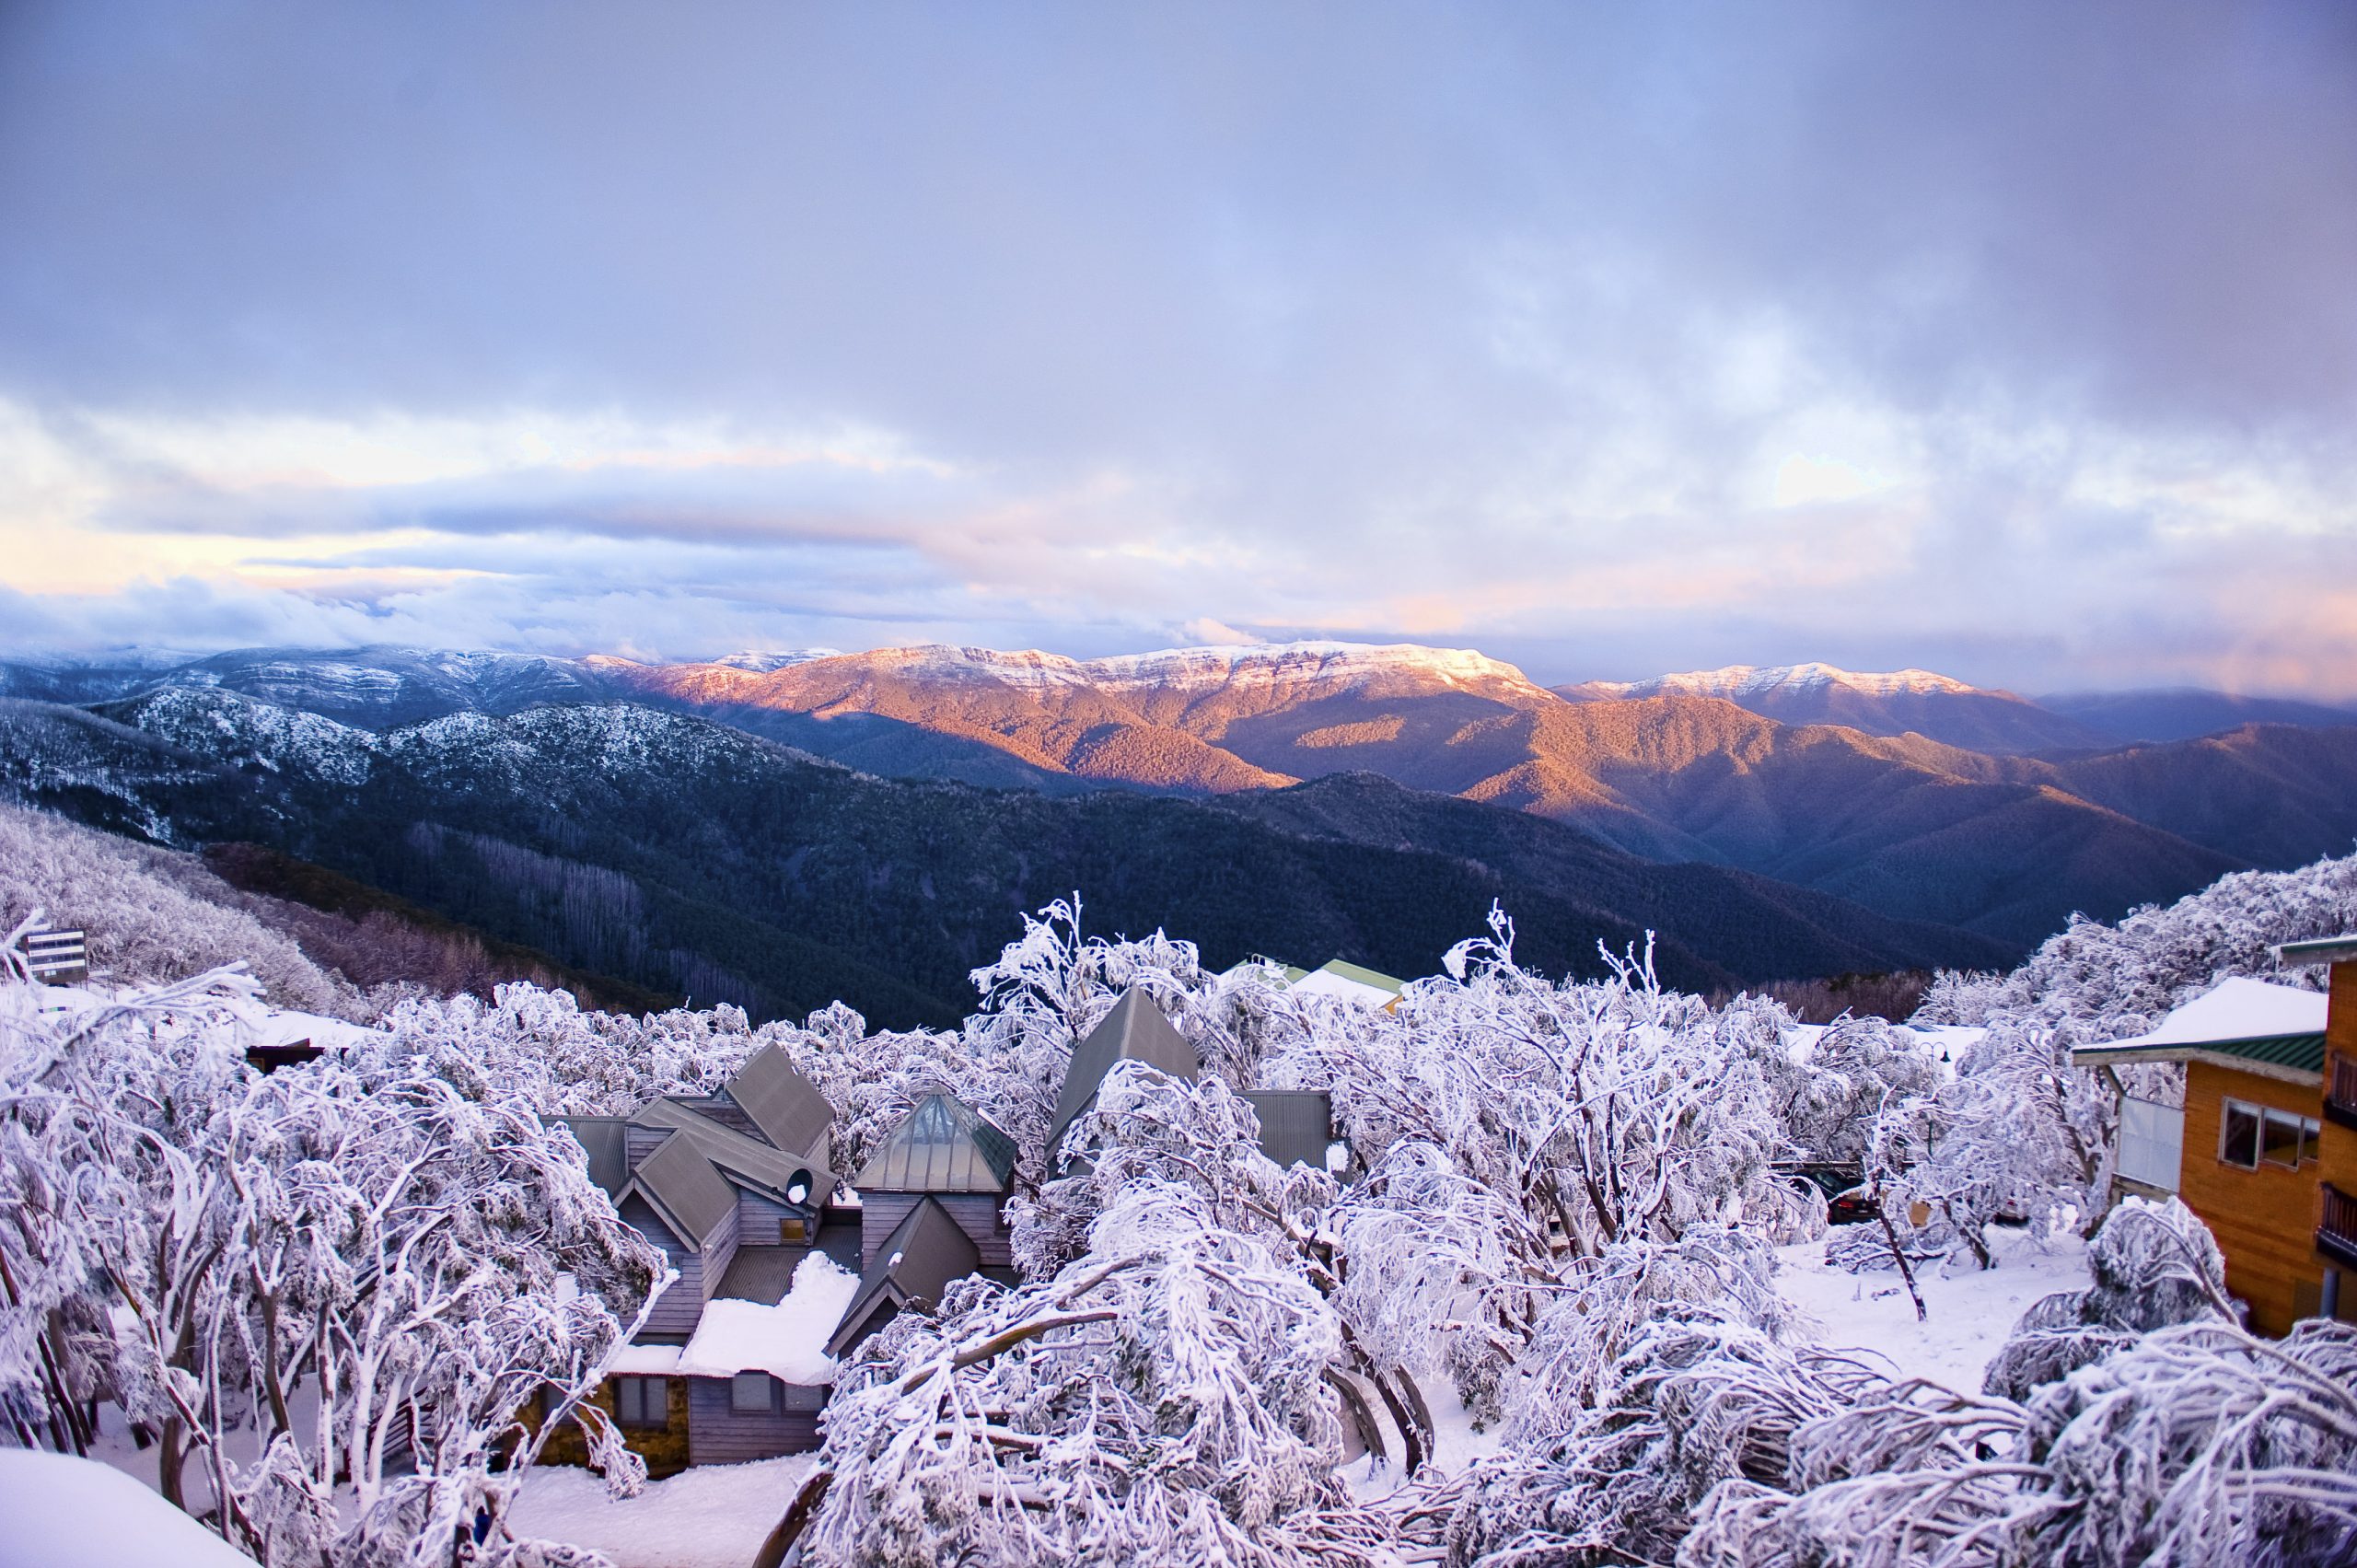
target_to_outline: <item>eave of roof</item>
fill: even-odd
[[[2280,963],[2300,966],[2357,961],[2357,933],[2337,936],[2282,944],[2272,951]]]
[[[2200,1063],[2307,1086],[2321,1086],[2327,1036],[2317,1032],[2236,1040],[2154,1045],[2132,1044],[2081,1048],[2072,1052],[2073,1064],[2090,1067],[2151,1062]]]

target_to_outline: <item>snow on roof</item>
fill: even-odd
[[[92,1459],[30,1450],[0,1448],[0,1518],[7,1522],[0,1539],[0,1563],[54,1568],[121,1568],[126,1564],[171,1564],[175,1568],[252,1568],[251,1560],[132,1477]]]
[[[633,1344],[623,1345],[608,1359],[605,1370],[609,1376],[668,1376],[677,1374],[684,1347],[671,1344]]]
[[[831,1383],[837,1364],[825,1352],[825,1344],[860,1285],[860,1278],[821,1252],[812,1251],[797,1265],[788,1295],[775,1306],[721,1297],[706,1304],[695,1332],[671,1369],[680,1376],[722,1377],[754,1370],[766,1371],[784,1381],[808,1387]]]
[[[1304,995],[1332,995],[1370,1007],[1384,1008],[1398,1001],[1405,983],[1373,970],[1335,959],[1298,980],[1289,989]]]
[[[2132,1039],[2108,1042],[2105,1049],[2205,1044],[2321,1033],[2326,1029],[2328,997],[2323,993],[2241,977],[2224,979],[2204,994],[2173,1010],[2154,1030]]]

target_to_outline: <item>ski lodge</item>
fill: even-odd
[[[833,1110],[820,1092],[772,1045],[710,1097],[656,1098],[629,1116],[564,1118],[620,1216],[662,1251],[673,1274],[632,1342],[613,1353],[597,1400],[657,1477],[693,1465],[734,1463],[813,1449],[839,1365],[902,1311],[933,1311],[951,1284],[973,1276],[1015,1282],[1004,1207],[1015,1190],[1018,1149],[1008,1134],[946,1091],[919,1097],[846,1184],[835,1171],[830,1140]],[[1047,1147],[1074,1160],[1087,1157],[1074,1129],[1117,1062],[1133,1060],[1190,1083],[1202,1073],[1198,1053],[1144,991],[1132,987],[1073,1049]],[[1275,1160],[1344,1173],[1348,1149],[1334,1134],[1330,1099],[1324,1092],[1256,1089],[1246,1096],[1260,1120],[1262,1150]],[[586,1458],[577,1431],[552,1434],[545,1457],[555,1463]]]
[[[2182,1107],[2123,1095],[2119,1185],[2127,1191],[2177,1196],[2207,1224],[2224,1256],[2227,1290],[2247,1305],[2253,1330],[2280,1336],[2302,1318],[2332,1317],[2357,1321],[2357,935],[2284,945],[2274,951],[2284,967],[2330,966],[2328,993],[2236,977],[2177,1009],[2146,1035],[2072,1052],[2075,1065],[2104,1070],[2139,1063],[2182,1063],[2186,1071]]]

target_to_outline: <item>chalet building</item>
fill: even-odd
[[[1404,992],[1404,982],[1393,977],[1336,958],[1297,980],[1288,989],[1296,993],[1313,995],[1332,995],[1364,1007],[1389,1012],[1395,1010]]]
[[[1049,1132],[1048,1148],[1056,1149],[1075,1120],[1092,1106],[1106,1075],[1119,1060],[1139,1060],[1180,1081],[1194,1082],[1202,1072],[1199,1054],[1142,989],[1132,986],[1099,1024],[1075,1046]],[[1280,1167],[1298,1162],[1342,1175],[1348,1166],[1348,1151],[1334,1129],[1330,1096],[1320,1090],[1254,1090],[1244,1093],[1260,1120],[1260,1147]]]
[[[857,1292],[825,1345],[830,1356],[844,1357],[905,1310],[932,1311],[948,1284],[983,1272],[981,1250],[957,1217],[938,1199],[928,1195],[919,1196],[883,1241],[864,1273]]]
[[[1246,959],[1224,972],[1223,979],[1260,964],[1273,964],[1282,971],[1283,989],[1307,995],[1330,995],[1374,1010],[1395,1011],[1407,983],[1394,977],[1336,958],[1314,970],[1277,964],[1272,958],[1258,958]]]
[[[1048,1134],[1047,1146],[1052,1155],[1074,1121],[1094,1105],[1104,1078],[1120,1060],[1140,1061],[1179,1081],[1194,1082],[1202,1069],[1197,1051],[1172,1025],[1144,990],[1132,985],[1089,1034],[1075,1044]]]
[[[2119,1182],[2126,1190],[2177,1194],[2210,1227],[2224,1256],[2228,1291],[2247,1305],[2253,1330],[2280,1336],[2300,1318],[2329,1316],[2357,1321],[2357,935],[2282,946],[2276,954],[2285,966],[2330,965],[2328,994],[2247,979],[2231,979],[2177,1010],[2148,1035],[2073,1052],[2073,1063],[2096,1069],[2148,1061],[2184,1063],[2186,1079],[2183,1108],[2124,1098]]]
[[[628,1117],[565,1119],[588,1156],[589,1175],[610,1197],[620,1216],[662,1250],[678,1277],[662,1294],[633,1343],[617,1352],[602,1399],[654,1471],[764,1458],[812,1448],[833,1373],[821,1343],[834,1318],[795,1330],[810,1314],[809,1304],[787,1310],[801,1260],[821,1251],[849,1270],[859,1260],[857,1215],[829,1207],[839,1183],[829,1160],[832,1109],[781,1052],[772,1046],[752,1058],[719,1094],[705,1098],[657,1098]]]
[[[1006,1132],[947,1092],[923,1096],[883,1139],[847,1190],[831,1168],[831,1108],[772,1046],[753,1058],[720,1093],[705,1098],[657,1098],[627,1117],[565,1119],[621,1217],[661,1249],[676,1274],[632,1342],[614,1353],[598,1400],[656,1475],[700,1464],[736,1462],[812,1449],[839,1363],[903,1311],[934,1311],[951,1284],[976,1275],[1011,1283],[1016,1277],[1004,1211],[1015,1183],[1018,1149]],[[1050,1133],[1051,1148],[1091,1105],[1114,1063],[1134,1059],[1190,1083],[1201,1074],[1198,1054],[1144,992],[1132,987],[1075,1047]],[[1248,1095],[1261,1121],[1260,1146],[1274,1159],[1341,1172],[1348,1163],[1324,1092],[1269,1089]],[[545,1456],[555,1463],[584,1458],[576,1434],[555,1434]]]
[[[871,1267],[912,1213],[928,1202],[947,1214],[974,1247],[977,1260],[962,1272],[980,1271],[1011,1282],[1014,1275],[1004,1207],[1013,1190],[1016,1161],[1016,1144],[1006,1133],[947,1093],[935,1093],[918,1100],[879,1146],[854,1180],[862,1201],[862,1267]]]

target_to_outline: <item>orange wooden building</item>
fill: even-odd
[[[2224,1256],[2228,1291],[2247,1304],[2253,1330],[2279,1336],[2303,1317],[2357,1318],[2357,935],[2285,945],[2275,951],[2284,966],[2329,965],[2329,997],[2256,981],[2231,980],[2177,1011],[2149,1035],[2073,1052],[2073,1063],[2096,1069],[2140,1062],[2183,1063],[2187,1076],[2183,1109],[2131,1099],[2123,1102],[2121,1185],[2129,1190],[2175,1191],[2211,1228]]]

